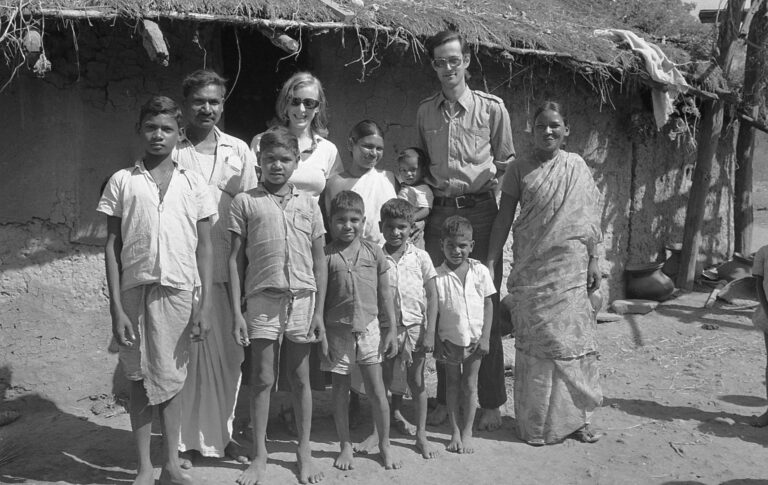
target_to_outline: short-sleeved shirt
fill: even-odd
[[[378,277],[388,271],[389,266],[381,247],[363,239],[359,239],[352,244],[358,244],[358,248],[348,260],[342,253],[343,246],[334,241],[324,248],[328,265],[328,282],[325,306],[325,325],[350,325],[355,332],[364,332],[368,324],[378,317]]]
[[[365,203],[365,223],[362,237],[367,240],[377,245],[385,244],[385,240],[379,228],[380,210],[384,203],[398,196],[395,190],[395,178],[391,172],[373,168],[359,178],[350,176],[346,171],[329,178],[325,196],[326,213],[330,215],[330,205],[333,198],[340,192],[344,190],[350,190],[360,195]]]
[[[229,209],[234,196],[239,193],[256,187],[258,180],[255,168],[256,159],[245,142],[214,128],[217,145],[214,157],[212,171],[203,161],[207,156],[198,153],[193,144],[185,138],[178,143],[173,156],[180,166],[202,176],[207,181],[209,190],[218,207],[218,215],[212,218],[211,237],[214,257],[213,282],[228,282],[227,262],[229,257],[231,237],[227,229]]]
[[[503,163],[515,155],[510,118],[501,98],[479,91],[467,89],[457,100],[457,112],[453,117],[449,113],[449,100],[440,92],[422,101],[417,111],[417,125],[420,146],[428,153],[430,160],[430,175],[426,180],[434,189],[437,196],[455,197],[465,194],[479,193],[484,185],[495,177],[497,169],[494,161]]]
[[[97,207],[97,211],[121,219],[122,252],[120,256],[121,270],[121,290],[126,290],[137,286],[154,283],[183,290],[192,290],[199,282],[196,253],[198,244],[197,223],[216,214],[216,205],[202,176],[174,165],[174,170],[167,190],[161,202],[157,185],[141,160],[132,167],[120,170],[109,179]]]
[[[475,259],[468,259],[469,267],[463,284],[457,274],[447,266],[445,262],[436,269],[437,273],[435,280],[438,302],[438,335],[441,341],[447,341],[460,346],[467,346],[477,342],[482,335],[482,330],[484,323],[484,312],[485,298],[497,293],[487,267]]]
[[[337,147],[333,143],[315,133],[312,145],[300,153],[301,159],[289,182],[293,184],[301,191],[307,192],[317,199],[325,188],[326,182],[331,176],[342,171],[343,167]],[[251,150],[258,155],[259,143],[263,133],[254,137],[251,143]]]
[[[277,197],[271,194],[261,184],[256,188],[235,196],[231,207],[228,227],[230,231],[245,238],[245,254],[248,261],[243,296],[248,297],[266,289],[285,290],[297,293],[303,291],[316,291],[312,250],[313,241],[326,233],[318,204],[309,194],[300,192],[292,185],[290,197],[285,207],[281,206]]]
[[[418,209],[425,208],[431,209],[433,205],[434,196],[430,187],[426,184],[413,185],[415,186],[402,185],[398,194],[398,198],[408,201],[412,206]]]
[[[437,275],[430,257],[424,250],[418,248],[407,241],[406,247],[398,262],[392,256],[384,252],[390,267],[388,272],[390,285],[394,296],[395,310],[398,325],[406,326],[421,325],[425,323],[427,306],[425,284]]]

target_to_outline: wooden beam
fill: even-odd
[[[744,114],[739,114],[739,119],[743,122],[751,126],[756,129],[765,133],[768,133],[768,124],[756,120],[751,116]],[[746,253],[741,253],[744,254]]]

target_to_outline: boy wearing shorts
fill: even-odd
[[[438,338],[436,342],[436,357],[446,365],[446,396],[452,437],[447,449],[459,453],[473,453],[472,428],[477,408],[477,380],[482,357],[488,353],[493,310],[491,297],[496,291],[488,269],[481,262],[468,258],[474,247],[473,228],[469,220],[461,216],[449,216],[441,226],[441,247],[445,260],[437,269],[437,275],[434,279],[438,298]],[[463,411],[463,421],[459,424],[459,406]],[[461,407],[458,402],[460,393],[462,397]]]
[[[380,309],[388,322],[394,322],[394,310],[387,272],[388,264],[379,246],[361,238],[365,222],[365,207],[362,197],[353,191],[340,191],[330,203],[330,228],[332,241],[325,249],[328,272],[328,288],[325,306],[327,348],[321,369],[332,372],[332,389],[335,422],[340,443],[340,452],[333,465],[342,470],[353,469],[353,447],[350,436],[348,411],[352,366],[359,365],[367,395],[371,398],[374,421],[379,438],[379,449],[384,466],[388,469],[401,468],[401,463],[394,458],[389,444],[389,407],[382,377],[382,350],[391,359],[397,352],[395,325],[380,326],[378,316]]]
[[[298,436],[297,458],[300,483],[318,483],[324,475],[316,470],[311,456],[310,439],[312,408],[308,357],[312,343],[324,339],[323,311],[328,273],[324,253],[324,228],[319,206],[310,194],[300,192],[288,181],[299,161],[298,140],[285,127],[279,127],[265,133],[260,140],[259,160],[263,181],[255,188],[235,196],[230,211],[229,231],[233,234],[229,264],[234,339],[243,346],[251,346],[251,414],[253,421],[253,461],[237,480],[240,485],[252,485],[264,482],[267,462],[266,433],[271,393],[275,380],[275,371],[281,337],[285,350],[282,354],[287,360],[286,370],[293,400]],[[241,309],[241,287],[246,301],[246,316]]]
[[[437,300],[434,279],[436,272],[428,254],[409,240],[414,226],[416,209],[407,201],[402,199],[392,199],[381,207],[381,231],[386,241],[383,249],[390,266],[389,279],[394,297],[398,344],[398,358],[384,360],[384,380],[388,389],[392,381],[393,374],[399,366],[406,366],[406,379],[415,405],[416,415],[416,445],[424,458],[429,459],[437,457],[438,449],[428,442],[426,435],[427,395],[424,380],[424,369],[427,352],[431,352],[434,347]],[[403,395],[392,392],[393,419],[404,419],[400,411]]]
[[[200,342],[210,330],[209,303],[212,277],[212,251],[210,237],[210,218],[216,214],[216,206],[202,177],[179,167],[170,156],[180,136],[181,110],[172,99],[157,95],[141,107],[138,130],[144,149],[143,158],[132,167],[115,172],[105,187],[96,210],[107,215],[107,236],[105,258],[113,333],[119,344],[119,357],[127,378],[131,381],[130,400],[131,425],[139,456],[138,473],[134,485],[154,484],[154,473],[150,456],[151,427],[155,407],[160,411],[165,461],[160,477],[160,484],[192,484],[192,479],[182,472],[177,452],[181,417],[181,400],[178,395],[184,385],[191,338]],[[199,305],[193,313],[193,292],[200,286]]]

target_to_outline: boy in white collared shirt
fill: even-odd
[[[437,275],[434,279],[438,297],[438,328],[435,354],[438,359],[446,364],[446,375],[447,385],[446,394],[449,417],[452,430],[452,437],[447,449],[459,453],[473,453],[472,428],[477,407],[477,379],[482,357],[488,353],[493,309],[491,297],[496,291],[488,269],[481,262],[468,258],[474,247],[472,224],[465,217],[451,216],[445,220],[441,228],[441,247],[445,260],[437,270]],[[463,421],[460,429],[458,415],[460,389],[462,397]]]

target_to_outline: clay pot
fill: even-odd
[[[752,275],[751,271],[753,260],[744,256],[739,253],[734,253],[733,258],[717,267],[718,278],[723,280],[730,281],[747,277]]]
[[[674,244],[670,244],[665,246],[666,259],[661,270],[667,276],[674,280],[676,278],[680,264],[680,259],[682,248],[682,243],[676,243]]]
[[[668,299],[673,293],[675,288],[673,280],[660,270],[665,263],[647,263],[645,264],[639,264],[629,265],[625,267],[626,288],[626,294],[628,298],[661,301]]]

